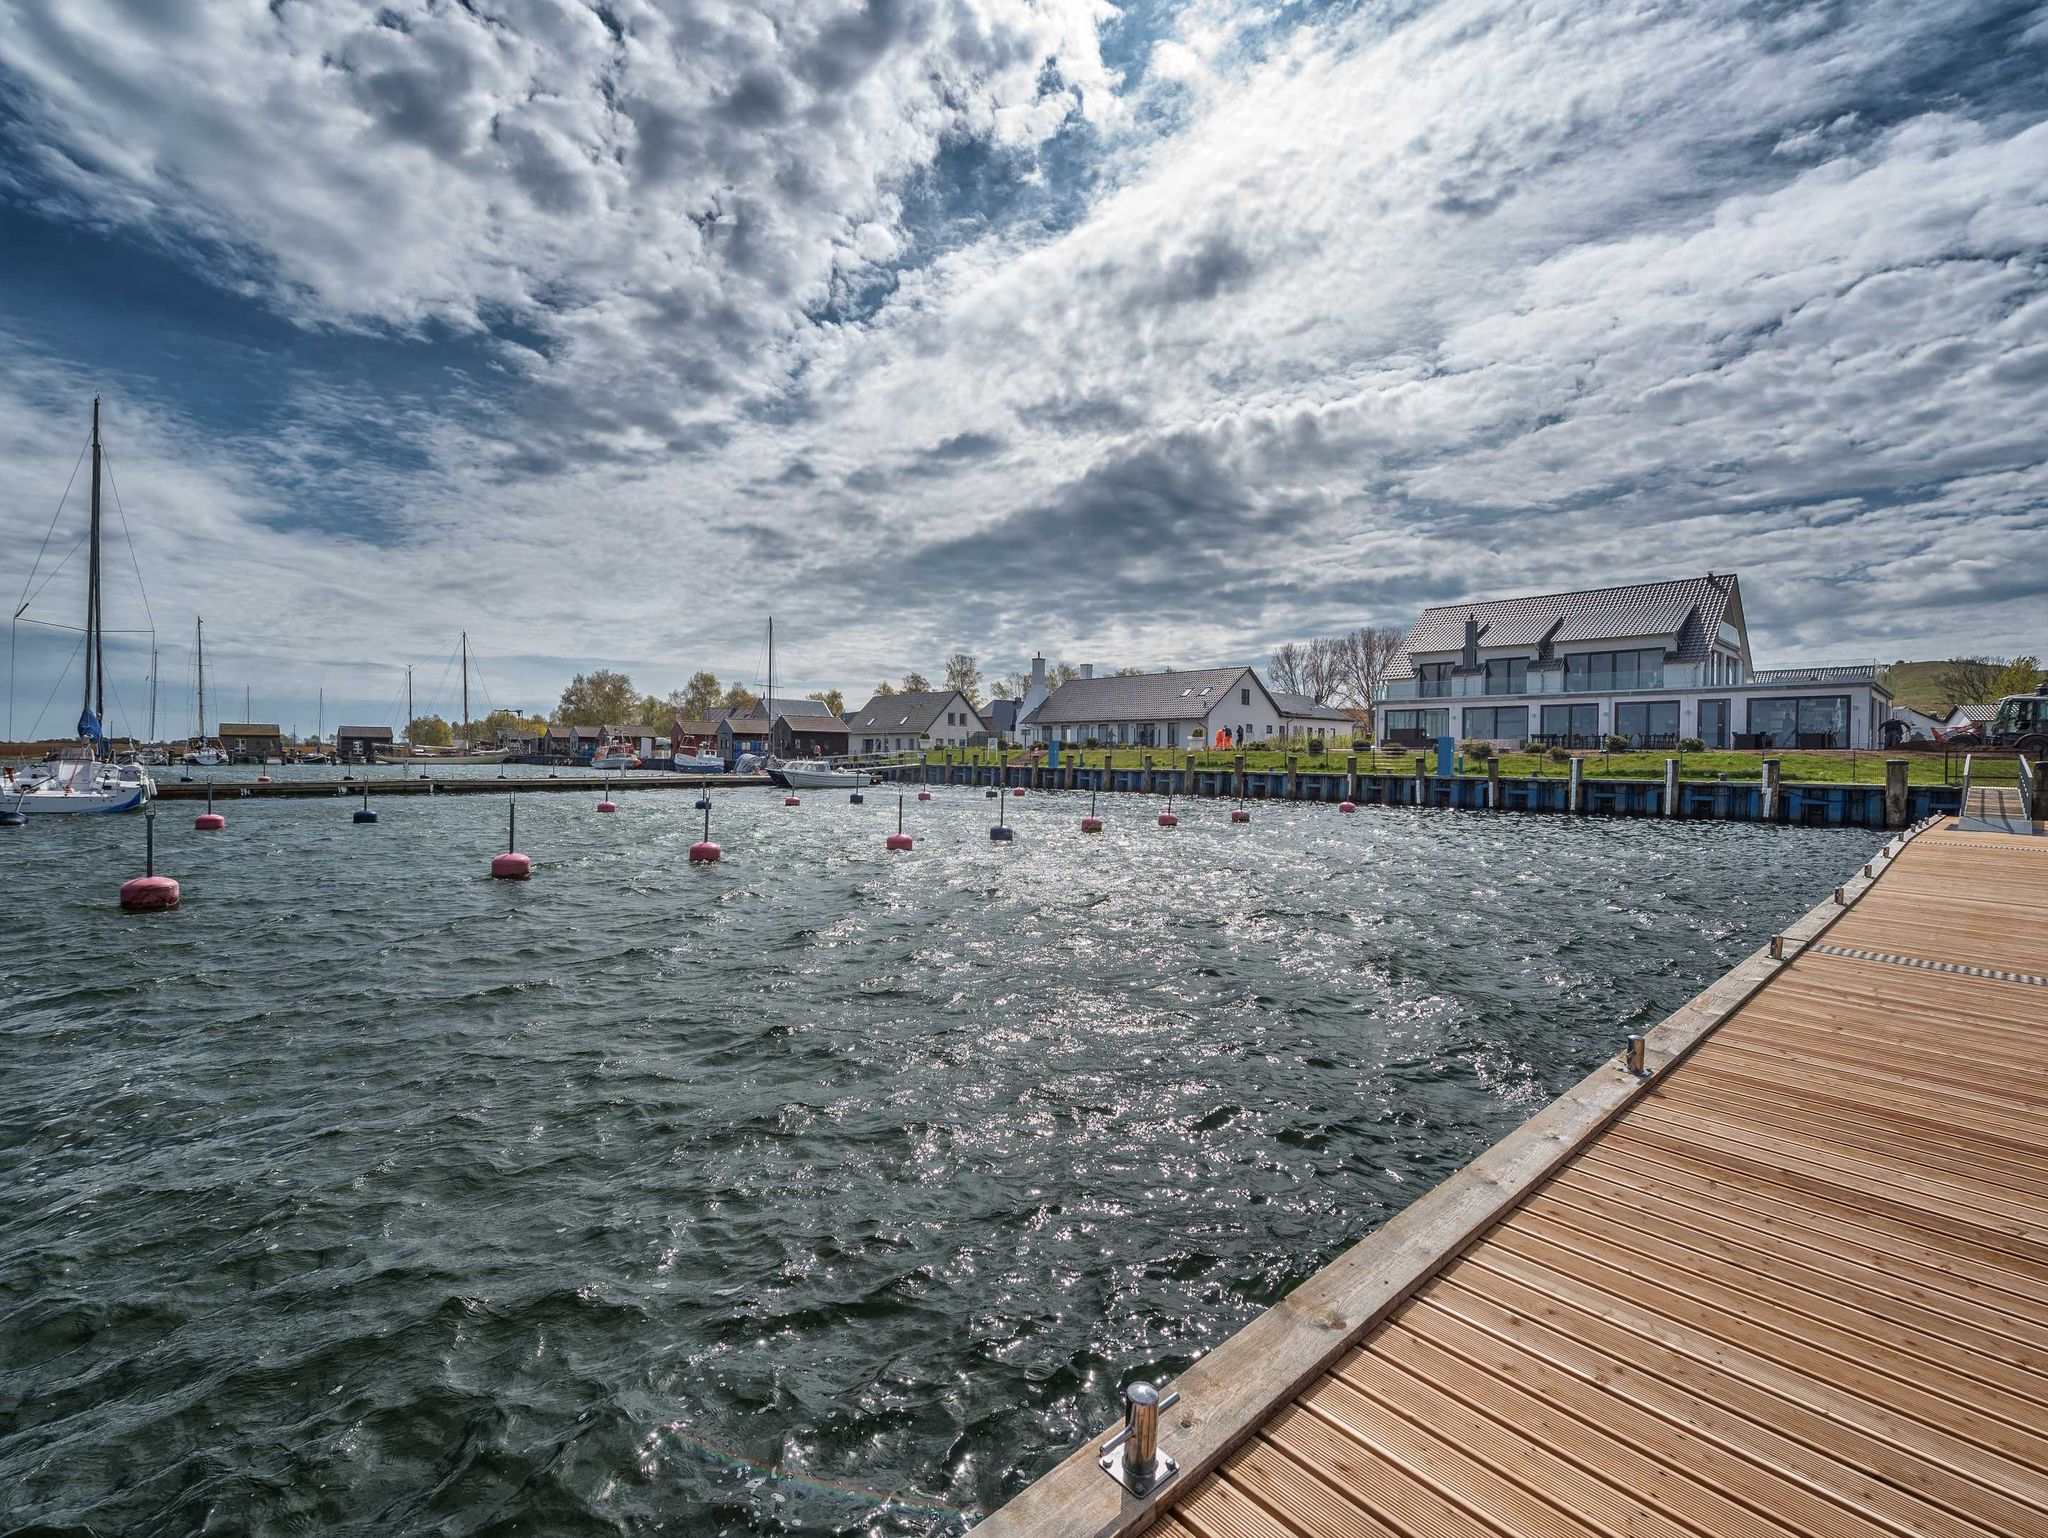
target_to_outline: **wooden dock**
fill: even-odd
[[[554,778],[532,776],[501,779],[495,776],[403,777],[397,774],[359,773],[351,781],[280,779],[262,785],[246,779],[224,779],[211,782],[215,800],[332,798],[338,795],[360,797],[367,786],[370,797],[563,792],[568,791],[684,790],[759,787],[771,784],[765,775],[698,775],[653,771],[623,771],[608,780],[590,773]],[[204,800],[208,784],[195,778],[191,783],[158,778],[155,800]]]
[[[1895,840],[1870,868],[1650,1033],[1643,1080],[1618,1058],[1183,1373],[1160,1440],[1181,1471],[1141,1500],[1101,1471],[1091,1443],[978,1528],[990,1538],[1068,1538],[1152,1531],[1178,1538],[1566,1538],[1627,1534],[1674,1538],[2048,1534],[2048,836],[1966,830],[1944,817]]]

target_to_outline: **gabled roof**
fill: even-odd
[[[743,710],[727,712],[728,717],[736,720],[745,719],[758,721],[776,716],[803,715],[817,715],[832,716],[833,712],[821,701],[783,697],[775,697]]]
[[[1314,700],[1311,696],[1274,690],[1270,691],[1283,717],[1348,722],[1352,719],[1346,711]]]
[[[1271,693],[1248,666],[1215,669],[1073,679],[1053,691],[1025,720],[1031,725],[1052,725],[1200,719],[1229,698],[1246,677],[1271,699]]]
[[[276,737],[281,735],[279,725],[263,723],[234,723],[222,722],[216,724],[215,732],[218,737]]]
[[[786,725],[791,731],[817,735],[847,735],[849,726],[838,717],[829,714],[819,715],[807,713],[783,713],[776,718],[778,723]]]
[[[346,736],[361,739],[391,741],[394,737],[393,727],[385,726],[338,726],[335,733],[337,738]]]
[[[873,696],[866,706],[847,719],[850,730],[878,734],[922,735],[929,731],[957,699],[966,704],[957,690],[943,690]],[[970,705],[967,713],[974,714]]]
[[[1952,719],[1959,715],[1974,723],[1984,723],[1990,721],[1996,712],[1996,703],[1968,703],[1952,706],[1948,719]]]
[[[1553,646],[1592,641],[1664,641],[1680,661],[1703,660],[1734,597],[1736,578],[1710,576],[1604,589],[1438,606],[1424,610],[1406,639],[1388,678],[1413,677],[1411,659],[1417,653],[1455,653],[1462,649],[1468,617],[1484,628],[1479,645],[1484,649],[1514,646],[1534,648],[1548,636]]]

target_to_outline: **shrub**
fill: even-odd
[[[1695,737],[1688,737],[1680,740],[1677,745],[1679,753],[1699,753],[1705,751],[1705,745],[1702,739]]]
[[[1546,755],[1551,761],[1562,763],[1569,762],[1572,756],[1569,750],[1560,746],[1552,746],[1547,751]]]
[[[1494,756],[1495,750],[1491,742],[1484,740],[1472,740],[1461,744],[1459,750],[1465,757],[1482,762],[1489,760]]]
[[[1603,745],[1604,751],[1608,753],[1626,752],[1630,750],[1630,745],[1625,737],[1610,734],[1605,739]]]

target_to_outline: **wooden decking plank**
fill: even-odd
[[[1409,1327],[1438,1347],[1504,1377],[1514,1377],[1590,1426],[1670,1464],[1684,1466],[1735,1502],[1790,1524],[1798,1532],[1874,1538],[1879,1533],[1916,1535],[1920,1538],[1982,1538],[1965,1519],[1723,1406],[1679,1388],[1648,1368],[1643,1359],[1609,1356],[1530,1317],[1517,1318],[1477,1292],[1447,1287],[1422,1300]]]
[[[2037,1068],[2017,1068],[2001,1073],[1988,1073],[1975,1056],[1933,1054],[1884,1041],[1877,1036],[1839,1028],[1824,1029],[1805,1024],[1777,1007],[1774,1001],[1731,1022],[1720,1044],[1768,1042],[1774,1049],[1816,1064],[1844,1064],[1860,1070],[1909,1075],[1916,1089],[1961,1100],[1985,1100],[1987,1088],[1996,1092],[1994,1103],[2026,1110],[2039,1107],[2048,1097],[2048,1075]]]
[[[1664,1221],[1745,1249],[1759,1262],[1797,1273],[1810,1288],[1835,1287],[1853,1296],[1884,1290],[1927,1313],[1945,1316],[1970,1329],[1976,1339],[2001,1342],[2005,1353],[2032,1355],[2048,1372],[2048,1325],[1985,1300],[1982,1290],[1961,1283],[1955,1276],[1835,1238],[1812,1228],[1800,1228],[1717,1195],[1711,1208],[1700,1204],[1698,1191],[1637,1175],[1627,1181],[1584,1159],[1551,1186],[1550,1191],[1585,1191],[1627,1208],[1647,1204]]]
[[[1589,1236],[1599,1240],[1602,1256],[1631,1252],[1665,1263],[1737,1295],[1754,1298],[1852,1339],[1863,1338],[1887,1356],[1898,1354],[1962,1376],[1966,1384],[1993,1383],[2010,1396],[2048,1411],[2048,1359],[2033,1360],[2007,1336],[1980,1333],[1951,1316],[1904,1301],[1883,1279],[1863,1288],[1830,1287],[1827,1275],[1786,1264],[1782,1253],[1772,1256],[1681,1225],[1648,1205],[1623,1203],[1605,1195],[1559,1188],[1555,1183],[1523,1209],[1530,1218],[1554,1220],[1554,1226],[1535,1227],[1562,1242],[1577,1243]]]
[[[1520,1538],[1501,1524],[1490,1522],[1446,1497],[1443,1491],[1374,1448],[1348,1439],[1332,1440],[1327,1425],[1295,1403],[1279,1410],[1262,1429],[1255,1443],[1229,1465],[1229,1478],[1247,1489],[1263,1489],[1259,1482],[1274,1470],[1251,1455],[1261,1446],[1284,1457],[1290,1467],[1316,1475],[1334,1496],[1417,1538]]]
[[[1997,1532],[2031,1533],[2048,1513],[2048,1482],[1980,1447],[1877,1406],[1847,1401],[1829,1386],[1670,1318],[1618,1308],[1615,1300],[1566,1277],[1553,1277],[1513,1256],[1489,1254],[1466,1265],[1417,1304],[1411,1331],[1504,1375],[1517,1374],[1545,1398],[1565,1404],[1576,1393],[1578,1412],[1595,1418],[1617,1414],[1604,1395],[1618,1395],[1631,1407],[1813,1491],[1830,1491],[1876,1520],[1946,1529],[1952,1517],[1978,1522]],[[1782,1493],[1760,1490],[1738,1498],[1795,1525],[1819,1519],[1814,1511],[1788,1509]],[[1555,1382],[1524,1361],[1498,1356],[1503,1348],[1530,1354],[1568,1383]],[[1707,1476],[1688,1442],[1676,1451],[1697,1474]],[[1616,1433],[1637,1441],[1650,1430],[1611,1421]],[[1725,1471],[1714,1476],[1718,1489],[1736,1496]],[[1439,1315],[1471,1333],[1458,1334]]]
[[[1764,1191],[1830,1220],[1844,1222],[1966,1260],[1989,1285],[1997,1285],[2034,1305],[2048,1302],[2048,1247],[1950,1219],[1945,1213],[1861,1192],[1846,1192],[1839,1184],[1751,1157],[1746,1152],[1703,1145],[1632,1125],[1609,1133],[1598,1151],[1602,1157],[1625,1167],[1641,1160],[1662,1168],[1706,1172],[1749,1189]]]
[[[1405,1538],[1416,1529],[1399,1528],[1333,1484],[1334,1472],[1310,1470],[1262,1435],[1243,1447],[1228,1463],[1223,1478],[1244,1499],[1285,1514],[1286,1520],[1313,1538]],[[1472,1532],[1469,1524],[1454,1531]]]
[[[1183,1497],[1171,1514],[1186,1521],[1192,1538],[1304,1538],[1304,1530],[1213,1474],[1204,1478]],[[1384,1529],[1377,1533],[1363,1530],[1357,1538],[1390,1538]]]
[[[1379,1348],[1350,1354],[1315,1392],[1342,1385],[1365,1397],[1379,1415],[1402,1416],[1487,1463],[1498,1475],[1559,1502],[1604,1532],[1671,1538],[1779,1538],[1792,1530],[1725,1500],[1676,1469],[1555,1413],[1541,1401],[1501,1392],[1506,1387],[1461,1360],[1433,1348],[1411,1332],[1394,1325],[1382,1334]],[[1341,1401],[1324,1405],[1341,1420]],[[1549,1433],[1541,1440],[1526,1428],[1532,1424]],[[1525,1406],[1526,1424],[1514,1411]]]
[[[1733,1297],[1715,1298],[1710,1288],[1673,1288],[1669,1274],[1645,1278],[1626,1266],[1561,1247],[1535,1234],[1502,1232],[1477,1261],[1490,1264],[1497,1256],[1512,1255],[1525,1266],[1580,1285],[1589,1308],[1599,1297],[1614,1314],[1688,1325],[1726,1348],[1737,1348],[1793,1377],[1825,1385],[1831,1399],[1858,1401],[1858,1407],[1838,1406],[1845,1415],[1883,1410],[2025,1466],[2048,1468],[2037,1434],[2014,1421],[1987,1414],[1973,1404],[1959,1404],[1925,1378],[1908,1376],[1899,1363],[1861,1357],[1820,1330],[1802,1334],[1789,1319],[1773,1318]]]

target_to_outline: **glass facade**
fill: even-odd
[[[1600,745],[1599,710],[1596,705],[1544,705],[1541,711],[1541,736],[1547,744],[1557,746],[1596,746]]]
[[[1463,713],[1464,736],[1468,738],[1520,743],[1528,738],[1528,708],[1524,706],[1508,707],[1467,707]]]
[[[1725,749],[1731,747],[1729,702],[1725,699],[1700,700],[1698,707],[1697,735],[1707,749]]]
[[[1515,695],[1527,692],[1527,658],[1493,659],[1485,663],[1484,693]]]
[[[1756,699],[1749,701],[1749,732],[1763,739],[1761,746],[1772,748],[1846,748],[1850,743],[1850,699],[1844,695]]]
[[[1615,692],[1664,688],[1663,648],[1650,648],[1573,655],[1565,658],[1565,692]]]
[[[1449,697],[1450,692],[1450,677],[1455,664],[1447,662],[1418,664],[1416,668],[1418,697],[1427,698]]]
[[[1449,735],[1448,710],[1443,708],[1432,709],[1388,710],[1386,714],[1386,732],[1389,739],[1406,740],[1417,740]]]
[[[1615,734],[1627,739],[1633,747],[1675,746],[1679,731],[1679,703],[1672,701],[1635,701],[1617,702],[1614,708]]]

